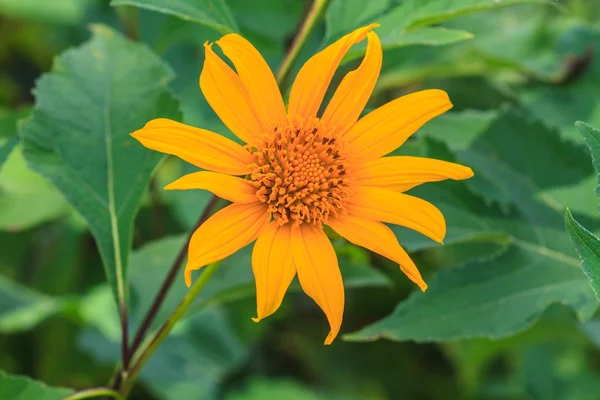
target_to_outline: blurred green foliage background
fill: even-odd
[[[249,319],[256,315],[249,247],[228,258],[188,314],[145,366],[130,399],[316,400],[321,399],[481,399],[600,400],[600,319],[596,317],[598,302],[562,223],[566,206],[587,229],[597,233],[600,227],[595,190],[597,179],[587,147],[574,125],[578,119],[600,129],[600,0],[332,0],[304,49],[291,76],[309,56],[354,28],[375,21],[384,47],[384,65],[369,110],[403,94],[427,88],[446,89],[455,107],[421,129],[397,154],[422,155],[471,165],[476,175],[469,181],[428,184],[412,191],[439,206],[447,218],[448,234],[444,247],[404,229],[394,228],[401,244],[410,251],[431,288],[420,294],[393,263],[339,240],[335,242],[346,286],[347,303],[342,334],[329,348],[321,344],[328,326],[320,310],[293,285],[279,312],[257,325]],[[115,275],[109,260],[100,206],[84,204],[54,156],[73,151],[84,172],[102,169],[101,147],[83,141],[98,130],[100,106],[92,100],[109,84],[120,90],[110,106],[118,117],[113,128],[127,134],[158,114],[233,137],[207,105],[197,84],[203,61],[203,44],[234,30],[251,41],[276,71],[312,1],[295,0],[111,0],[0,0],[0,370],[0,399],[58,399],[76,390],[108,384],[119,358],[120,329],[112,291]],[[133,141],[121,145],[123,157],[139,157],[139,164],[114,175],[122,186],[134,184],[133,204],[126,204],[122,232],[128,269],[132,334],[146,311],[186,237],[211,200],[208,192],[163,192],[162,186],[194,168],[173,157],[162,160]],[[165,321],[187,290],[180,275],[158,316],[156,327]],[[361,62],[361,44],[350,51],[334,82]],[[130,178],[137,173],[147,175],[151,183]],[[103,81],[106,72],[98,66],[110,67],[112,81]],[[126,218],[135,218],[131,232]],[[104,267],[112,278],[107,285]]]

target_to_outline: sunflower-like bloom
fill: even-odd
[[[205,44],[205,59],[200,78],[200,87],[209,104],[227,127],[247,145],[242,146],[216,133],[165,119],[152,120],[132,135],[148,148],[176,156],[205,170],[184,176],[166,187],[173,190],[204,189],[233,203],[217,212],[199,227],[191,239],[185,271],[185,284],[190,285],[192,272],[228,256],[255,241],[252,256],[252,267],[256,283],[257,321],[274,313],[280,305],[288,287],[296,275],[303,290],[326,314],[331,330],[324,343],[329,345],[340,331],[344,306],[344,288],[335,251],[324,230],[328,226],[352,243],[366,248],[398,263],[402,271],[424,291],[427,287],[414,263],[400,245],[387,223],[411,228],[439,242],[443,240],[446,230],[444,216],[434,205],[404,192],[422,183],[450,179],[466,179],[473,175],[471,169],[457,164],[426,158],[399,156],[383,157],[400,146],[423,124],[452,107],[447,94],[440,90],[426,90],[401,97],[359,118],[374,88],[382,63],[382,50],[379,38],[372,30],[377,23],[358,29],[343,37],[308,60],[300,70],[291,89],[287,110],[275,79],[263,57],[247,40],[236,34],[228,34],[216,42],[234,66],[235,71],[212,50],[213,44]],[[368,42],[365,55],[360,65],[344,77],[322,114],[319,110],[336,69],[350,47],[366,38]]]

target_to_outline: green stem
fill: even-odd
[[[64,398],[63,400],[78,400],[94,398],[102,396],[108,396],[116,400],[123,400],[123,398],[120,394],[115,391],[108,388],[92,388],[84,390],[74,393],[74,394]]]
[[[315,0],[312,5],[312,6],[302,24],[287,54],[281,64],[276,74],[277,81],[283,92],[283,87],[292,67],[298,56],[301,50],[315,26],[318,20],[325,8],[329,0]]]
[[[176,324],[186,312],[195,299],[221,264],[221,261],[211,264],[204,268],[204,271],[192,286],[174,312],[156,334],[148,346],[141,350],[140,355],[131,368],[128,374],[124,379],[122,386],[121,393],[122,397],[126,399],[128,394],[132,387],[141,369],[145,364],[153,353],[167,336]]]

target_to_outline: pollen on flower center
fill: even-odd
[[[297,226],[304,222],[316,224],[327,220],[330,215],[336,215],[343,212],[348,191],[344,158],[340,152],[340,141],[326,130],[324,124],[317,118],[308,120],[295,116],[288,116],[286,120],[275,125],[272,132],[265,133],[261,144],[256,147],[247,147],[253,157],[251,180],[257,188],[257,198],[268,205],[268,210],[280,226],[291,222]]]

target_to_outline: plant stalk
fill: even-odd
[[[288,52],[284,58],[276,74],[276,79],[282,91],[291,69],[294,63],[299,55],[300,51],[305,44],[308,38],[326,7],[328,0],[315,0],[307,14]]]
[[[221,264],[221,260],[207,266],[199,277],[192,286],[174,312],[161,328],[156,334],[150,344],[142,352],[140,356],[135,362],[131,368],[129,374],[123,382],[121,393],[122,397],[126,399],[128,394],[132,387],[141,369],[145,364],[153,353],[168,335],[176,324],[186,312],[195,299]]]

